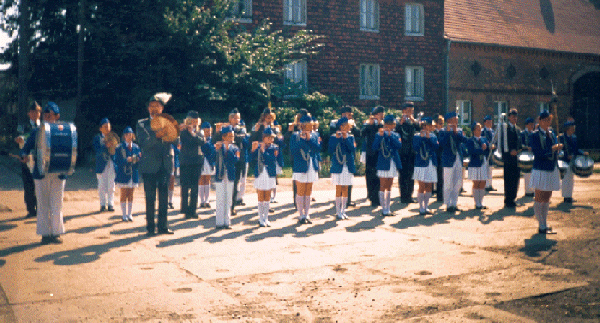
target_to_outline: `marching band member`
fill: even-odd
[[[442,159],[442,153],[443,147],[438,145],[438,149],[436,150],[437,164],[436,171],[437,169],[437,183],[435,184],[436,188],[436,198],[437,202],[443,202],[443,167],[441,157]],[[433,133],[438,139],[439,144],[439,132],[444,130],[445,122],[443,115],[438,115],[437,119],[435,123],[435,129]]]
[[[30,218],[35,217],[37,213],[36,209],[37,205],[34,180],[32,176],[32,172],[27,163],[21,162],[21,174],[24,190],[24,201],[28,212],[25,218]],[[33,100],[30,104],[29,109],[27,114],[29,118],[28,122],[24,126],[18,128],[20,135],[14,139],[21,150],[32,131],[32,130],[40,127],[40,118],[42,109],[38,103]],[[33,160],[28,163],[31,164]]]
[[[517,206],[515,202],[516,197],[520,180],[520,169],[518,166],[518,154],[521,150],[521,142],[519,136],[521,130],[517,125],[518,111],[513,108],[508,112],[508,123],[505,123],[498,137],[498,142],[502,156],[504,168],[504,186],[505,196],[504,203],[506,208],[514,208]]]
[[[484,118],[484,127],[482,130],[482,134],[486,139],[490,146],[489,148],[492,153],[495,148],[494,140],[496,140],[495,136],[495,132],[493,128],[493,117],[487,114]],[[487,166],[488,176],[486,182],[486,186],[485,191],[497,191],[492,185],[492,177],[493,163],[492,158],[488,158],[488,168]]]
[[[462,130],[458,128],[458,121],[456,112],[447,112],[445,118],[447,125],[446,129],[439,132],[439,142],[442,147],[442,164],[444,168],[444,173],[443,184],[444,188],[443,197],[447,212],[454,212],[458,211],[457,204],[458,197],[462,184],[463,160],[461,145],[468,139],[463,135]]]
[[[61,174],[51,173],[40,175],[36,159],[36,164],[32,175],[34,179],[37,202],[37,226],[36,233],[42,236],[41,244],[45,244],[54,243],[58,244],[62,243],[61,234],[65,233],[62,210],[63,198],[66,176]],[[60,111],[57,104],[49,101],[43,110],[43,121],[47,123],[56,123],[60,117]],[[29,162],[30,154],[35,147],[37,134],[40,128],[35,128],[32,131],[20,153],[23,162]]]
[[[274,142],[276,145],[279,152],[277,156],[276,173],[278,175],[282,174],[283,162],[282,148],[283,146],[283,137],[281,133],[281,126],[277,123],[276,119],[276,115],[271,108],[265,108],[263,112],[259,118],[258,122],[254,125],[251,137],[251,142],[262,141],[262,136],[265,128],[271,128],[275,136]],[[270,203],[276,203],[275,199],[276,193],[276,185],[272,190],[271,196]],[[277,183],[277,177],[276,180]]]
[[[299,121],[301,130],[293,133],[290,139],[290,148],[293,160],[293,178],[296,182],[297,188],[297,194],[295,198],[298,211],[300,224],[308,224],[312,223],[309,216],[312,188],[313,183],[318,180],[319,161],[319,155],[321,147],[321,143],[319,137],[313,130],[312,118],[308,115],[304,115]]]
[[[432,196],[433,184],[437,182],[437,167],[438,163],[437,152],[439,145],[438,140],[433,131],[434,126],[432,118],[424,117],[422,119],[421,132],[413,137],[413,146],[416,151],[414,165],[415,165],[413,179],[418,181],[419,188],[418,189],[417,200],[419,204],[419,215],[423,216],[427,214],[433,214],[428,208],[429,200]]]
[[[557,142],[557,139],[554,134],[550,129],[553,117],[548,111],[542,111],[539,116],[539,129],[534,132],[530,137],[531,146],[534,156],[534,161],[530,183],[531,187],[535,189],[534,206],[534,212],[539,224],[539,234],[549,234],[553,233],[552,228],[547,226],[547,218],[552,191],[556,191],[560,190],[560,174],[557,165],[557,156],[559,151],[563,149],[563,145]]]
[[[140,160],[141,154],[139,146],[132,141],[135,140],[135,135],[131,127],[126,127],[123,133],[123,140],[116,149],[115,158],[115,162],[116,176],[115,180],[116,184],[120,189],[120,200],[123,217],[123,221],[133,221],[132,216],[133,196],[135,187],[138,187],[139,181],[138,161]]]
[[[372,149],[378,151],[377,164],[377,175],[380,179],[379,198],[382,209],[382,216],[391,216],[395,215],[390,211],[391,197],[391,188],[393,184],[393,180],[399,173],[402,167],[399,152],[402,146],[401,139],[398,133],[394,131],[396,124],[394,115],[388,113],[383,120],[383,127],[378,130],[372,145]]]
[[[473,135],[467,142],[467,149],[470,159],[468,166],[468,179],[473,180],[473,185],[472,192],[476,209],[487,209],[487,207],[482,204],[485,194],[485,189],[486,181],[488,177],[488,173],[487,169],[489,166],[487,159],[489,151],[489,146],[486,138],[482,134],[482,128],[480,123],[472,123],[471,128]]]
[[[212,141],[212,128],[209,122],[205,121],[201,126],[204,136],[204,143],[201,148],[204,158],[199,182],[200,208],[209,208],[211,207],[209,203],[210,187],[211,176],[215,174],[215,147]]]
[[[173,152],[173,170],[169,177],[168,194],[168,209],[174,209],[173,200],[176,175],[179,173],[180,165],[180,160],[179,156],[180,152],[180,145],[177,141],[170,146]]]
[[[305,109],[303,108],[298,110],[298,112],[295,116],[293,122],[288,124],[288,131],[286,135],[287,140],[285,141],[290,142],[291,138],[296,132],[301,131],[301,121],[300,123],[301,118],[307,115],[310,116],[310,113]],[[298,211],[298,207],[296,202],[297,192],[297,182],[292,178],[293,197],[294,201],[293,200],[294,206]],[[293,166],[294,162],[294,155],[290,153],[290,160]],[[291,147],[290,150],[291,153]]]
[[[262,227],[270,227],[270,223],[268,219],[268,215],[270,207],[271,191],[276,185],[276,170],[277,160],[279,153],[278,147],[273,143],[276,135],[271,127],[267,127],[263,129],[262,142],[252,141],[252,158],[255,162],[255,170],[254,168],[255,177],[254,186],[257,192],[258,198],[258,207],[259,225]]]
[[[222,140],[215,143],[216,157],[215,165],[216,201],[216,228],[224,228],[229,229],[231,224],[231,215],[234,193],[234,186],[236,175],[236,166],[241,154],[240,149],[234,144],[235,136],[233,128],[230,124],[220,128]]]
[[[520,136],[523,151],[524,150],[532,151],[529,142],[530,136],[533,132],[534,128],[534,122],[533,118],[528,117],[525,121],[525,129],[521,131]],[[523,178],[524,178],[524,182],[525,196],[530,197],[534,197],[534,190],[530,187],[530,183],[531,173],[524,173]]]
[[[371,207],[377,208],[376,207],[380,206],[379,196],[378,196],[380,189],[380,181],[377,175],[378,153],[378,148],[373,146],[374,141],[379,129],[383,127],[384,111],[384,107],[378,106],[372,110],[368,120],[364,124],[361,130],[361,138],[363,138],[363,151],[366,152],[365,167],[365,177],[367,189],[367,197],[371,203]]]
[[[574,158],[578,155],[589,155],[589,153],[583,151],[578,148],[577,139],[575,133],[575,121],[567,121],[563,126],[563,133],[559,137],[559,141],[564,147],[564,153],[563,160],[569,165],[564,175],[561,186],[562,196],[564,200],[564,203],[573,203],[574,201],[572,197],[574,182],[574,176],[571,165]]]
[[[360,129],[357,128],[353,116],[353,112],[351,107],[346,105],[342,107],[340,111],[341,117],[344,117],[348,119],[348,123],[350,127],[349,132],[353,135],[355,139],[355,143],[359,142],[360,134]],[[348,185],[348,192],[347,203],[346,207],[353,207],[357,205],[352,200],[352,185]],[[335,119],[330,122],[330,133],[332,134],[337,131],[337,120]],[[363,151],[365,154],[367,153]]]
[[[100,211],[114,211],[115,174],[114,161],[114,151],[109,150],[109,147],[114,144],[109,136],[111,136],[111,126],[110,122],[107,118],[103,118],[100,122],[100,134],[98,134],[94,137],[93,144],[96,156],[96,166],[95,170],[98,183],[98,191],[100,203]]]
[[[332,182],[336,187],[336,211],[337,219],[348,219],[345,211],[347,206],[347,201],[349,194],[349,187],[351,187],[353,182],[353,174],[356,172],[354,160],[355,158],[356,144],[354,136],[350,132],[350,126],[348,118],[342,117],[336,121],[337,130],[330,136],[328,149],[331,159],[331,165],[330,170]]]
[[[401,203],[415,203],[415,201],[412,197],[414,190],[414,182],[413,177],[414,173],[415,151],[412,146],[415,132],[419,131],[420,129],[418,122],[414,117],[414,102],[409,101],[402,104],[402,116],[396,126],[395,130],[400,136],[403,143],[400,153],[400,158],[402,163],[402,167],[399,178],[400,196]]]
[[[181,199],[181,212],[185,214],[186,219],[199,218],[196,212],[198,201],[198,184],[200,177],[202,167],[204,163],[204,155],[202,151],[202,147],[205,143],[204,136],[200,128],[200,119],[197,111],[193,110],[188,112],[180,135],[180,177]]]

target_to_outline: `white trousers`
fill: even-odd
[[[561,189],[563,198],[572,198],[573,191],[574,185],[574,174],[571,169],[571,167],[568,167],[563,179],[562,180]]]
[[[493,166],[488,164],[487,167],[488,177],[486,181],[486,188],[488,188],[492,187],[492,172]]]
[[[115,180],[115,176],[116,176],[113,164],[111,160],[109,160],[103,172],[96,175],[98,182],[98,191],[100,203],[101,206],[108,206],[106,205],[114,206]]]
[[[454,163],[452,167],[444,167],[444,181],[443,185],[444,193],[444,203],[448,206],[456,206],[457,204],[458,196],[462,187],[462,183],[463,169],[462,162],[457,154],[457,158]]]
[[[225,226],[231,226],[231,221],[230,217],[231,215],[231,208],[232,202],[233,188],[234,182],[228,180],[226,176],[221,182],[215,182],[216,192],[216,227]]]
[[[535,191],[532,187],[531,189],[530,181],[531,177],[531,173],[523,173],[525,193],[534,193]]]
[[[66,180],[58,178],[58,174],[48,174],[42,179],[34,179],[37,202],[37,226],[36,233],[43,236],[58,235],[65,233],[62,210],[64,188]]]
[[[239,201],[243,200],[245,194],[246,188],[246,184],[248,169],[248,163],[244,163],[244,168],[241,174],[239,182],[239,187],[237,197],[237,201]]]

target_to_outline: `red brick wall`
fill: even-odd
[[[425,101],[416,102],[418,112],[422,108],[431,113],[444,110],[445,94],[445,42],[443,38],[443,14],[444,6],[442,0],[410,1],[424,5],[425,21],[425,36],[421,37],[404,36],[404,4],[409,1],[401,0],[380,0],[380,32],[366,32],[360,30],[359,0],[307,0],[307,27],[283,26],[283,0],[269,1],[254,0],[253,5],[253,19],[255,24],[268,17],[273,23],[274,28],[290,31],[306,28],[326,37],[323,40],[325,46],[318,55],[308,60],[308,82],[311,89],[327,94],[339,95],[345,103],[368,109],[378,104],[397,109],[404,100],[404,66],[423,66],[425,76]],[[380,65],[380,100],[359,100],[359,67],[361,63],[372,63]]]

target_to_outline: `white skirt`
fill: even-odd
[[[270,190],[276,187],[276,178],[274,177],[269,177],[267,170],[263,166],[263,170],[255,180],[254,183],[255,190],[266,191]]]
[[[353,185],[353,181],[354,175],[348,171],[348,166],[344,165],[341,173],[331,173],[331,176],[332,184],[338,186],[338,185],[343,186],[348,186]]]
[[[468,178],[469,180],[480,181],[486,181],[488,178],[488,163],[484,162],[481,167],[468,167]]]
[[[215,175],[215,170],[213,166],[212,168],[206,158],[204,160],[203,167],[201,171],[201,175]]]
[[[378,170],[377,172],[377,176],[380,178],[394,178],[398,176],[398,172],[394,161],[393,160],[390,160],[390,169],[386,171],[387,170]]]
[[[436,183],[437,181],[437,170],[436,168],[433,164],[431,160],[429,160],[429,165],[426,167],[416,167],[414,168],[413,179],[419,181],[426,183]]]
[[[558,191],[561,189],[560,174],[558,167],[555,167],[554,171],[546,171],[533,169],[531,173],[530,184],[530,188],[543,191]]]
[[[134,188],[138,187],[138,183],[134,183],[131,179],[128,183],[116,183],[116,186],[119,188]]]
[[[309,170],[305,173],[298,173],[294,172],[293,175],[292,179],[301,183],[313,183],[317,181],[318,179],[318,174],[314,169],[312,162],[312,157],[309,162],[308,169]]]

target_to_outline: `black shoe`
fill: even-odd
[[[62,244],[63,242],[63,241],[60,237],[60,236],[56,235],[58,236],[52,236],[50,237],[51,241],[51,243],[56,244]]]
[[[156,235],[157,234],[153,231],[148,231],[146,234],[147,237],[152,237]]]
[[[298,224],[307,224],[306,219],[302,218],[304,219],[299,219],[298,222]]]
[[[205,206],[208,210],[209,209],[211,208],[211,205],[208,203],[206,203]]]
[[[191,219],[194,217],[190,214],[186,214],[184,218],[187,219]]]
[[[231,209],[231,215],[237,215],[237,211],[235,209]]]
[[[267,211],[270,213],[274,213],[275,211],[275,210],[271,208]]]
[[[354,202],[349,201],[347,204],[347,207],[356,207],[356,203]]]
[[[449,206],[451,207],[447,207],[446,210],[446,212],[451,213],[453,213],[457,211],[458,210],[457,207]]]
[[[109,205],[107,209],[109,212],[113,212],[114,211],[114,207],[110,205]]]
[[[526,192],[525,197],[534,197],[534,193],[527,193]]]
[[[419,211],[419,216],[425,216],[429,213],[426,212]]]
[[[575,201],[571,198],[564,198],[564,203],[572,203]]]
[[[102,212],[106,211],[106,207],[105,206],[101,206],[100,211],[101,212]]]
[[[483,209],[487,209],[487,207],[485,206],[476,206],[476,209],[479,210]]]
[[[46,245],[52,243],[52,237],[50,236],[42,236],[41,243],[42,245]]]
[[[164,230],[159,230],[158,233],[160,235],[167,234],[171,235],[174,234],[174,231],[170,230],[171,229],[168,229]]]
[[[198,214],[191,214],[191,218],[194,219],[199,219],[199,218]]]
[[[380,204],[378,203],[371,203],[371,207],[375,208],[380,207]]]
[[[498,190],[492,187],[486,187],[485,190],[489,192],[490,191],[496,191]]]
[[[174,209],[174,207],[172,203],[168,203],[168,209]]]
[[[37,216],[37,214],[35,213],[29,213],[25,216],[26,220],[28,218],[33,218]]]
[[[310,219],[306,218],[306,220],[305,218],[306,224],[312,224],[312,221]]]
[[[505,205],[505,208],[516,208],[517,204],[516,206],[516,203],[512,202],[511,204],[510,202],[508,203],[503,204]]]

